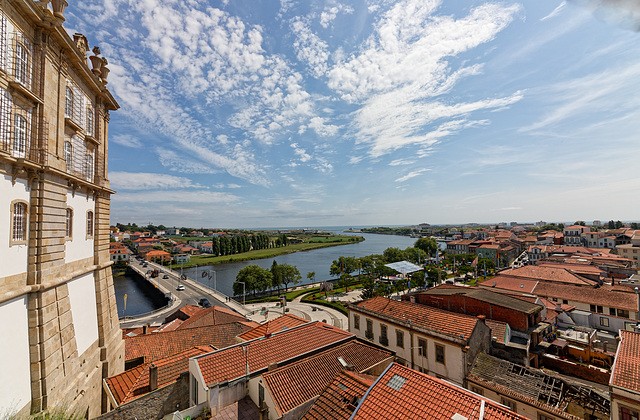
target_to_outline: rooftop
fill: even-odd
[[[378,420],[384,418],[393,418],[416,419],[420,418],[437,419],[451,419],[454,415],[458,414],[470,420],[479,420],[482,406],[484,405],[484,420],[512,420],[525,418],[490,400],[442,380],[410,369],[394,362],[385,372],[369,389],[351,418],[355,420],[366,419]]]
[[[294,315],[286,314],[264,323],[240,335],[239,338],[246,341],[256,338],[265,336],[266,334],[278,332],[290,328],[307,323],[308,321]]]
[[[342,420],[346,420],[350,418],[357,405],[373,382],[364,378],[358,376],[351,372],[341,371],[329,385],[320,395],[311,408],[304,417],[305,420],[323,420],[327,419]]]
[[[610,383],[613,386],[624,388],[640,394],[640,333],[623,330],[620,330],[620,336],[621,340],[617,350],[617,354],[612,371]]]
[[[455,313],[419,304],[403,301],[397,301],[383,297],[376,297],[350,306],[350,308],[372,312],[391,318],[401,323],[410,323],[415,326],[457,338],[468,339],[472,333],[478,321],[477,317]]]
[[[420,294],[446,296],[463,295],[471,298],[498,306],[528,314],[532,314],[540,311],[543,306],[533,303],[527,302],[496,292],[487,289],[475,287],[465,287],[446,285],[442,285],[430,289],[424,292],[420,292]]]
[[[596,283],[592,280],[587,279],[570,272],[566,269],[562,267],[554,267],[535,265],[528,265],[523,267],[504,270],[500,272],[499,276],[506,275],[513,277],[522,278],[539,281],[554,282],[566,284],[584,285],[591,286]]]

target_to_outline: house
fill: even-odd
[[[629,259],[633,261],[633,267],[637,269],[640,268],[639,262],[640,254],[640,234],[635,234],[631,239],[631,243],[627,244],[616,245],[616,251],[621,257]]]
[[[171,255],[167,252],[165,251],[152,249],[152,250],[147,251],[142,253],[143,258],[149,261],[154,261],[163,263],[168,262],[171,260]]]
[[[513,411],[529,419],[567,419],[576,420],[585,418],[598,419],[609,419],[610,406],[606,393],[581,384],[567,381],[556,375],[550,375],[540,370],[516,364],[481,352],[476,359],[470,373],[467,377],[467,388],[476,393],[508,407]]]
[[[320,395],[326,387],[330,385],[338,374],[345,369],[352,370],[356,375],[374,377],[379,376],[394,359],[392,352],[358,340],[352,340],[307,357],[299,361],[280,367],[275,367],[262,374],[258,382],[258,388],[263,387],[264,398],[261,402],[259,395],[256,402],[259,407],[265,407],[269,419],[294,419],[301,418]]]
[[[582,245],[582,234],[586,232],[590,232],[591,228],[587,226],[577,225],[572,225],[564,228],[563,231],[564,240],[564,244],[569,245]]]
[[[599,239],[605,236],[605,233],[601,231],[589,231],[581,233],[581,241],[584,246],[591,248],[599,248],[599,242],[598,244]]]
[[[131,252],[127,248],[123,246],[112,247],[110,246],[109,252],[110,256],[110,260],[116,262],[130,262],[130,256]],[[120,243],[115,243],[118,244]]]
[[[266,322],[251,330],[239,335],[238,338],[243,341],[248,341],[252,339],[267,336],[271,334],[301,325],[310,322],[306,320],[290,314],[284,314],[284,315]]]
[[[470,366],[477,353],[488,349],[491,337],[491,331],[482,315],[477,317],[455,313],[411,302],[394,300],[381,297],[376,297],[371,299],[348,306],[349,331],[364,339],[380,344],[395,352],[400,362],[414,369],[458,383],[462,384]]]
[[[522,420],[526,418],[511,411],[505,406],[446,381],[408,368],[397,363],[392,363],[387,369],[366,392],[350,418],[354,420],[405,419],[428,419],[457,420],[468,419],[499,420]]]
[[[608,235],[610,236],[605,236],[598,238],[598,248],[601,248],[614,249],[616,245],[616,236],[614,236]]]
[[[0,414],[8,418],[42,417],[41,411],[61,408],[93,418],[101,414],[102,379],[122,371],[124,347],[117,321],[118,317],[108,247],[110,239],[109,220],[111,190],[107,170],[109,121],[119,106],[107,87],[108,64],[97,48],[88,57],[90,40],[64,26],[66,1],[46,2],[12,0],[0,2],[0,258],[0,318],[4,320],[0,333],[0,373]]]
[[[190,262],[190,259],[191,255],[189,254],[179,254],[174,256],[174,260],[176,264],[181,264]]]
[[[628,331],[620,330],[620,337],[621,340],[617,350],[614,364],[612,368],[609,386],[611,397],[611,420],[631,420],[640,418],[640,332],[634,331]]]
[[[177,236],[181,234],[180,229],[176,228],[171,228],[166,230],[166,234],[170,236]]]
[[[369,377],[364,377],[353,372],[342,370],[320,395],[316,400],[311,408],[304,416],[303,420],[324,420],[328,419],[339,420],[348,420],[351,416],[357,405],[362,400],[368,389],[374,384],[374,379]]]

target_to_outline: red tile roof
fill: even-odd
[[[526,279],[504,275],[498,275],[493,278],[485,280],[480,282],[479,285],[483,287],[494,289],[499,289],[515,291],[522,293],[532,293],[539,281]]]
[[[507,329],[507,323],[490,319],[486,319],[485,321],[487,325],[491,330],[491,338],[495,337],[498,343],[504,344],[506,339]]]
[[[149,388],[149,371],[152,363],[146,363],[128,370],[120,374],[107,378],[106,382],[116,401],[119,405],[130,401],[151,391]],[[207,346],[197,346],[174,355],[152,362],[157,368],[158,375],[157,380],[157,388],[159,388],[176,381],[182,372],[188,371],[189,364],[188,362],[189,358],[209,352],[214,349]]]
[[[538,265],[530,265],[522,267],[504,270],[499,273],[498,276],[506,275],[508,276],[533,280],[570,284],[593,286],[597,282],[582,277],[572,273],[566,269],[561,267],[553,267]]]
[[[288,328],[290,328],[307,323],[308,321],[294,315],[286,314],[264,323],[253,329],[248,331],[245,333],[240,335],[239,338],[247,341],[256,338],[266,336],[264,334],[278,332]]]
[[[358,310],[377,314],[391,318],[400,323],[405,323],[410,322],[414,326],[448,335],[457,339],[468,339],[472,333],[478,321],[476,317],[447,311],[415,303],[404,301],[397,301],[383,297],[376,297],[350,306],[351,310]]]
[[[259,338],[197,358],[196,362],[207,385],[217,382],[236,379],[247,374],[247,366],[250,374],[266,368],[271,363],[275,362],[280,363],[339,343],[343,341],[354,339],[356,335],[320,322],[313,322],[274,334],[269,338]]]
[[[142,334],[132,337],[125,337],[125,360],[129,360],[141,357],[145,357],[145,362],[153,361],[184,351],[189,348],[200,345],[211,345],[217,348],[227,347],[236,343],[235,337],[240,334],[245,332],[251,328],[240,323],[231,323],[222,325],[191,328],[188,329],[162,332],[157,332],[149,334]]]
[[[525,418],[490,400],[444,381],[394,363],[376,382],[368,391],[353,416],[353,420],[406,419],[430,419],[447,420],[452,418],[455,414],[459,414],[470,420],[478,420],[483,402],[484,402],[484,420],[512,420]]]
[[[636,392],[640,392],[640,333],[623,330],[621,330],[620,335],[621,341],[618,347],[617,353],[611,375],[610,384],[614,386],[628,389]]]
[[[219,325],[237,322],[247,322],[246,318],[238,313],[230,309],[217,306],[213,306],[209,308],[203,309],[192,315],[181,324],[177,329],[185,329],[209,325]]]
[[[338,359],[339,356],[348,364],[353,365],[357,373],[364,373],[373,367],[385,361],[393,362],[393,353],[359,341],[354,340],[288,365],[263,374],[263,379],[274,401],[278,416],[280,417],[309,400],[318,396],[332,381],[335,377],[344,367]]]
[[[324,420],[328,419],[341,420],[348,420],[359,402],[373,382],[358,376],[350,372],[341,371],[329,385],[320,395],[303,419],[306,420]]]

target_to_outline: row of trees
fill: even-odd
[[[256,265],[250,265],[240,270],[233,285],[233,291],[235,296],[242,295],[243,291],[253,295],[270,290],[277,289],[279,293],[282,287],[287,291],[289,284],[293,285],[299,283],[302,277],[297,267],[286,264],[279,264],[274,260],[270,269],[266,269]]]

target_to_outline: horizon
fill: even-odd
[[[452,220],[473,220],[485,224],[521,219],[531,220],[596,219],[611,213],[615,219],[635,219],[640,202],[640,171],[634,157],[640,149],[640,100],[636,94],[640,74],[637,12],[597,0],[524,2],[389,0],[317,1],[212,0],[204,2],[145,2],[88,0],[70,3],[65,12],[67,32],[88,33],[90,45],[98,45],[109,62],[109,86],[121,108],[110,115],[109,180],[116,193],[112,198],[112,220],[154,221],[159,224],[260,226],[299,225],[371,225],[378,221],[406,224],[413,220],[430,220],[432,224],[446,224]]]

